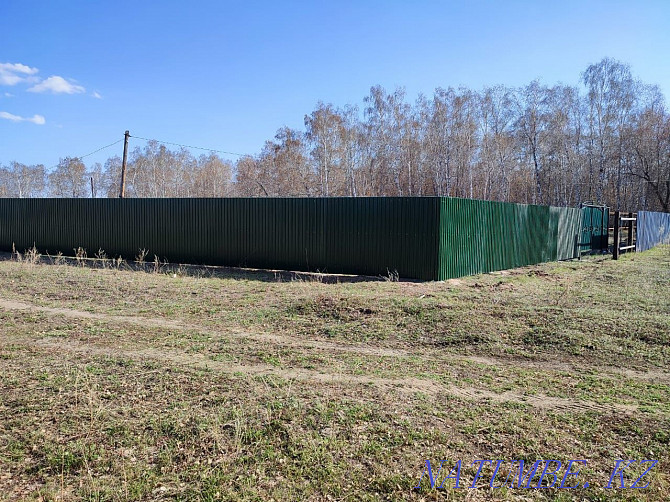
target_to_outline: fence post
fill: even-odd
[[[619,233],[620,215],[620,211],[616,210],[614,214],[614,230],[613,259],[618,261],[619,253],[619,247],[620,245],[619,240],[620,238]]]
[[[610,238],[610,208],[606,206],[602,208],[603,210],[602,233],[604,234],[604,241],[605,239],[604,245],[599,246],[601,250],[606,252],[609,248]]]
[[[629,220],[628,239],[627,246],[632,246],[633,244],[633,236],[634,224],[637,223],[631,219],[634,218],[634,214],[635,213],[631,212],[629,214],[629,218],[632,218]]]

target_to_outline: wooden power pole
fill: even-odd
[[[124,146],[122,164],[121,182],[120,189],[119,198],[124,198],[125,194],[126,167],[127,161],[127,156],[128,142],[130,135],[128,130],[126,130],[124,136]]]

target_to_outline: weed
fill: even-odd
[[[154,255],[153,266],[153,272],[154,274],[158,274],[160,272],[161,268],[161,263],[159,257],[156,255]]]
[[[387,269],[387,275],[382,278],[388,282],[398,282],[399,280],[399,274],[397,270],[392,270]]]
[[[59,266],[65,264],[66,262],[62,252],[58,251],[56,255],[52,256],[51,255],[47,255],[51,264],[54,265]]]
[[[101,248],[99,248],[99,250],[95,253],[95,257],[98,261],[103,269],[107,268],[109,264],[109,259],[106,252]]]
[[[75,259],[78,266],[83,267],[86,263],[87,257],[87,253],[85,249],[81,247],[77,247],[79,248],[74,249],[75,255]]]
[[[22,262],[22,256],[16,249],[14,241],[12,244],[12,250],[11,255],[13,260],[19,262],[19,263]]]
[[[143,266],[145,262],[146,257],[148,254],[148,250],[144,249],[140,249],[138,254],[136,255],[135,260],[139,265]]]
[[[24,261],[30,265],[34,265],[40,262],[41,258],[41,255],[34,244],[32,247],[25,251],[24,256]]]

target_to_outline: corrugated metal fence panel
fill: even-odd
[[[670,213],[665,213],[642,211],[637,212],[637,220],[636,251],[644,251],[650,249],[659,244],[670,244]]]
[[[581,213],[579,209],[505,203],[453,198],[440,198],[440,220],[439,279],[446,279],[556,260],[570,259],[578,256],[577,242],[581,227]]]
[[[138,199],[0,199],[0,249],[10,251],[14,242],[18,251],[35,245],[43,252],[71,254],[78,246],[86,249],[90,257],[101,248],[109,255],[133,259],[141,249],[147,250],[149,260],[155,255],[170,261],[236,266],[376,275],[397,271],[401,277],[429,280],[437,279],[439,198],[327,198]]]
[[[582,214],[582,228],[579,245],[581,253],[585,254],[594,251],[600,251],[607,250],[608,246],[608,224],[609,208],[605,207],[587,207],[581,208]]]
[[[582,228],[582,210],[575,208],[560,208],[552,207],[551,210],[558,216],[557,233],[557,260],[565,260],[579,257],[580,252],[579,247],[579,240]]]
[[[352,198],[114,199],[0,199],[0,248],[9,252],[14,242],[19,251],[35,245],[43,252],[71,254],[78,246],[86,249],[90,257],[101,248],[110,256],[121,256],[131,260],[144,248],[150,260],[157,254],[161,260],[207,264],[375,275],[397,271],[401,277],[429,280],[451,278],[578,256],[577,246],[583,223],[580,209],[515,204],[452,198],[373,198]]]

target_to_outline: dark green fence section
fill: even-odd
[[[542,262],[575,258],[579,256],[578,241],[582,218],[580,209],[515,204],[452,198],[441,198],[440,203],[440,239],[438,276],[439,280],[512,268]]]
[[[577,258],[582,255],[579,246],[579,234],[582,227],[583,212],[580,209],[574,208],[550,207],[551,220],[550,225],[557,224],[557,244],[557,251],[555,260],[565,260]]]
[[[0,199],[0,249],[10,251],[14,242],[17,250],[24,250],[34,245],[42,252],[71,254],[77,246],[86,249],[90,257],[101,248],[109,255],[133,259],[142,248],[148,250],[150,260],[154,255],[176,262],[374,275],[384,275],[396,271],[402,277],[430,280],[437,278],[439,198],[396,198],[273,198],[177,199]]]
[[[580,252],[583,254],[606,251],[608,248],[608,232],[609,210],[608,206],[586,206],[582,208],[582,229],[580,241]]]
[[[141,249],[147,250],[149,260],[156,254],[162,261],[372,275],[385,275],[396,272],[402,277],[429,280],[439,280],[579,256],[586,224],[581,209],[561,208],[439,197],[393,198],[239,198],[215,199],[0,199],[0,250],[11,251],[13,243],[19,251],[35,246],[42,252],[72,254],[77,247],[85,248],[90,256],[102,249],[108,255],[134,259]]]

